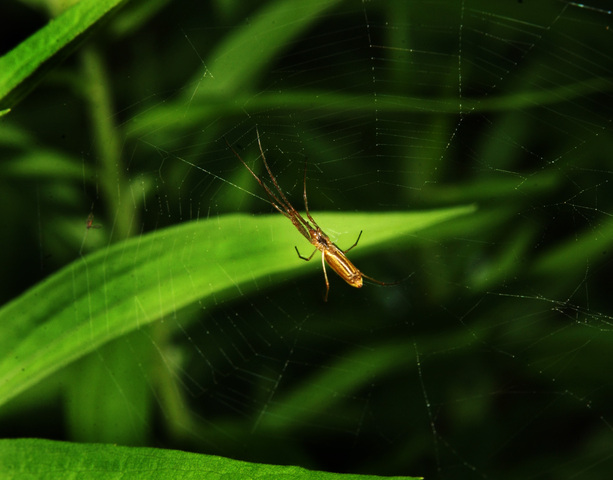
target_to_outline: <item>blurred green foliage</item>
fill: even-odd
[[[2,435],[179,448],[274,464],[291,464],[331,471],[459,477],[606,478],[611,467],[609,344],[613,314],[609,297],[613,201],[609,184],[613,110],[609,15],[566,2],[405,1],[356,2],[304,1],[220,2],[133,1],[102,23],[86,39],[80,32],[58,53],[65,61],[46,60],[18,85],[27,96],[0,105],[12,110],[0,118],[1,295],[4,304],[15,299],[36,308],[64,308],[86,327],[66,344],[97,346],[93,353],[75,349],[73,363],[43,380],[0,409]],[[226,148],[225,138],[250,162],[257,160],[256,124],[274,171],[298,208],[301,202],[302,171],[306,157],[310,207],[336,212],[321,225],[349,246],[361,229],[367,257],[352,249],[363,271],[379,279],[410,278],[397,287],[352,289],[333,277],[329,303],[321,302],[323,283],[316,265],[291,264],[292,244],[283,250],[284,265],[313,273],[304,279],[244,267],[250,280],[206,297],[195,282],[181,287],[189,303],[133,305],[131,320],[160,318],[116,339],[123,317],[114,315],[114,300],[126,293],[111,281],[117,268],[139,268],[138,246],[147,231],[159,236],[158,248],[174,251],[173,266],[195,280],[208,252],[197,250],[190,222],[232,222],[231,212],[268,212],[254,181]],[[452,207],[477,203],[478,211],[412,234],[410,228],[387,233],[394,241],[376,247],[374,226],[343,222],[342,211],[405,212]],[[0,17],[15,19],[0,38],[2,53],[11,52],[62,9],[39,1],[40,11],[14,1],[0,5]],[[261,235],[237,223],[226,232],[244,243],[219,265],[247,265],[272,236],[301,238],[281,216],[260,223]],[[133,278],[135,292],[156,284],[166,299],[176,275],[153,264],[146,282]],[[62,269],[62,298],[36,300],[37,284]],[[70,278],[71,261],[87,274]],[[82,322],[98,309],[101,323]],[[89,213],[101,228],[86,229]],[[56,361],[41,355],[38,365]]]

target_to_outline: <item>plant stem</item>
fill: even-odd
[[[82,60],[85,77],[86,93],[85,97],[88,104],[94,139],[95,151],[100,163],[99,173],[101,193],[108,212],[115,215],[113,226],[113,240],[117,241],[131,236],[134,232],[134,225],[138,224],[136,207],[133,201],[129,179],[125,175],[121,156],[122,150],[121,146],[122,142],[120,133],[113,120],[113,112],[110,85],[103,60],[98,50],[93,45],[82,49]]]

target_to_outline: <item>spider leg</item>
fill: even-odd
[[[304,178],[303,183],[303,196],[305,207],[307,218],[316,226],[314,227],[318,227],[317,223],[313,218],[311,215],[309,210],[307,197],[306,182],[307,176],[306,178],[307,170],[307,162],[305,158]]]
[[[398,281],[392,282],[384,282],[380,281],[362,273],[361,272],[362,277],[363,277],[376,284],[384,286],[391,286],[398,285],[402,283],[408,278],[411,276],[407,277]]]
[[[362,231],[361,230],[357,238],[357,239],[354,244],[350,247],[348,249],[344,250],[344,253],[346,253],[348,252],[356,246],[357,246],[358,243],[361,237],[362,233]]]
[[[317,250],[316,248],[311,255],[307,258],[301,255],[298,250],[296,246],[295,245],[295,249],[299,257],[300,258],[306,261],[310,261],[314,255]]]
[[[308,229],[311,228],[308,223],[292,205],[283,192],[271,170],[266,159],[261,143],[258,129],[256,128],[257,141],[263,162],[271,180],[281,199],[278,198],[270,192],[268,188],[261,180],[256,178],[258,181],[277,202],[283,206],[285,212],[280,212],[290,219],[303,236],[310,241],[310,237],[308,233]],[[305,165],[305,182],[306,180],[306,163]],[[276,208],[280,211],[280,208]],[[309,214],[309,218],[312,219]]]
[[[324,301],[327,302],[330,287],[328,278],[325,265],[325,255],[323,251],[322,252],[322,267],[323,269],[326,286],[326,292],[324,297]]]

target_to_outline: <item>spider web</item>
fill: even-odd
[[[407,278],[399,286],[352,289],[330,271],[330,301],[323,303],[324,282],[317,259],[306,275],[278,280],[260,279],[256,286],[175,311],[161,323],[127,337],[121,347],[130,351],[136,373],[146,379],[154,400],[150,416],[128,401],[131,422],[149,424],[157,444],[245,459],[335,471],[448,478],[606,477],[613,463],[608,343],[613,317],[609,296],[612,200],[609,183],[612,104],[611,12],[604,2],[373,1],[330,3],[255,67],[236,65],[254,75],[243,84],[223,78],[219,51],[235,32],[274,17],[273,6],[167,7],[178,28],[165,34],[165,44],[141,45],[138,69],[122,64],[117,70],[138,87],[137,103],[119,107],[114,118],[127,135],[122,152],[133,193],[137,232],[157,231],[180,222],[205,222],[230,213],[276,214],[263,191],[226,146],[225,140],[268,182],[259,156],[257,132],[275,177],[294,206],[301,211],[305,162],[309,205],[316,220],[318,211],[413,211],[476,203],[478,212],[449,226],[408,236],[356,260],[359,269],[380,280]],[[81,245],[82,255],[111,240],[104,228],[88,231]],[[242,85],[231,105],[216,106],[210,92],[228,85]],[[89,192],[97,217],[116,218],[99,192]],[[353,233],[325,227],[332,239],[368,236],[368,225],[356,225]],[[266,34],[244,51],[246,65],[256,61]],[[169,25],[155,16],[145,40],[159,35]],[[115,368],[102,348],[97,357],[111,378]],[[157,374],[141,358],[143,344],[158,367]],[[308,246],[296,231],[296,244],[305,256]],[[296,7],[295,18],[307,15],[306,7]],[[163,80],[151,73],[164,68]],[[274,24],[267,34],[277,38]]]
[[[395,278],[415,272],[410,280],[392,289],[370,288],[355,293],[333,279],[331,304],[321,304],[322,280],[314,275],[203,315],[189,330],[191,405],[208,423],[215,412],[232,425],[237,415],[245,417],[249,438],[243,454],[252,459],[262,458],[250,451],[260,439],[282,452],[289,438],[299,446],[280,461],[299,462],[295,454],[317,458],[317,468],[449,476],[500,476],[513,462],[523,463],[531,474],[592,474],[608,467],[610,455],[596,446],[612,436],[605,400],[611,384],[604,377],[594,384],[581,377],[597,367],[581,368],[610,332],[610,314],[599,294],[608,254],[590,255],[582,237],[598,235],[606,245],[606,226],[612,214],[606,192],[610,170],[598,161],[602,140],[609,138],[611,55],[600,47],[607,44],[609,13],[597,7],[560,2],[543,4],[456,2],[385,3],[357,2],[323,13],[306,34],[295,38],[264,73],[260,91],[243,102],[244,111],[231,126],[209,136],[216,145],[223,136],[249,153],[254,150],[257,125],[277,178],[300,204],[301,164],[308,158],[308,187],[311,205],[339,211],[420,209],[476,200],[495,225],[486,231],[452,233],[444,242],[423,237],[365,260],[359,267]],[[197,218],[236,188],[199,171],[200,156],[155,143],[176,160],[170,168],[190,166],[180,191],[188,191],[190,215]],[[556,255],[573,255],[553,284],[525,277],[544,275]],[[223,169],[218,176],[231,183],[242,167],[222,154]],[[287,104],[259,107],[259,100],[275,93],[288,96]],[[271,209],[243,194],[237,208]],[[358,371],[370,371],[354,384],[340,381]],[[191,45],[197,45],[198,32],[185,29]],[[263,195],[252,182],[244,189]],[[279,461],[278,456],[266,452],[266,461]],[[200,141],[187,139],[188,150]],[[291,101],[303,104],[295,112]],[[193,100],[184,109],[196,108]]]

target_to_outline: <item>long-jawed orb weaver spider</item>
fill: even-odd
[[[92,229],[98,229],[102,227],[101,225],[97,224],[93,224],[94,219],[94,215],[93,212],[89,214],[86,221],[86,228],[87,230]]]
[[[379,285],[395,285],[399,282],[389,283],[382,282],[364,274],[349,260],[345,254],[355,247],[359,242],[362,232],[358,236],[356,242],[346,250],[342,250],[330,240],[310,214],[308,204],[306,186],[306,164],[305,162],[303,196],[308,222],[300,214],[291,204],[280,187],[267,162],[261,143],[259,133],[256,128],[257,141],[263,162],[271,180],[279,196],[274,193],[254,172],[226,140],[226,144],[233,153],[241,162],[266,192],[273,207],[289,219],[297,229],[316,249],[308,258],[301,255],[295,246],[299,258],[309,262],[318,250],[322,252],[322,265],[326,286],[324,301],[327,301],[330,287],[325,265],[326,263],[344,280],[350,285],[356,288],[363,287],[363,277]]]

